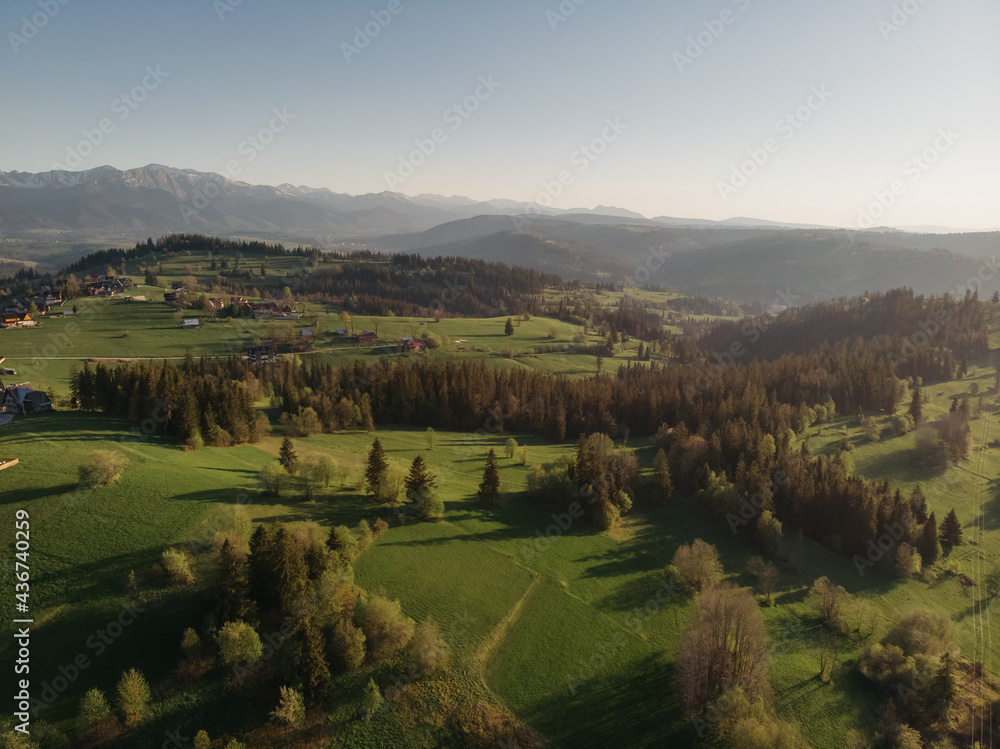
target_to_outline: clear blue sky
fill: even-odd
[[[264,184],[295,183],[357,194],[387,190],[533,200],[564,172],[556,207],[619,205],[647,214],[717,218],[740,216],[839,225],[857,224],[878,191],[891,205],[875,223],[897,225],[939,224],[965,228],[997,227],[995,178],[1000,166],[1000,44],[1000,5],[994,0],[906,0],[811,0],[723,0],[676,3],[647,0],[504,0],[355,0],[286,2],[238,0],[8,0],[0,6],[1,170],[45,171],[65,161],[84,135],[107,117],[112,128],[78,167],[133,167],[156,163],[220,172],[236,161],[240,180]],[[402,182],[386,177],[435,128],[442,129],[434,152]],[[392,20],[348,61],[344,50],[375,11]],[[244,142],[272,122],[274,107],[295,117],[260,150]],[[576,150],[609,131],[608,118],[627,127],[592,161]],[[750,150],[764,163],[744,183],[734,174]],[[466,120],[447,110],[478,91],[481,99]],[[145,80],[151,89],[132,110],[119,99]],[[779,126],[782,116],[797,109],[809,119]],[[698,42],[689,63],[678,57],[702,31]],[[158,83],[147,75],[147,65],[169,75]],[[933,165],[910,161],[928,148]],[[894,5],[916,11],[893,21]],[[492,91],[479,84],[480,76],[500,84]],[[833,95],[809,98],[814,87]]]

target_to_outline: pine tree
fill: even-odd
[[[368,720],[372,715],[380,709],[384,701],[380,691],[372,678],[370,678],[363,695],[361,708]]]
[[[367,491],[372,495],[378,497],[381,492],[383,483],[386,477],[388,466],[383,448],[379,440],[375,439],[373,442],[368,455],[365,473],[366,485]]]
[[[913,513],[917,523],[922,524],[926,522],[928,517],[927,508],[927,503],[926,498],[921,489],[919,483],[914,488],[911,494],[910,502]]]
[[[923,561],[924,567],[930,567],[939,559],[941,551],[940,543],[938,539],[938,531],[935,513],[931,512],[916,543],[916,547]]]
[[[301,675],[305,700],[307,707],[319,707],[328,694],[330,674],[329,668],[325,655],[325,639],[322,632],[311,618],[306,620],[303,630],[303,642],[300,656],[299,671]]]
[[[953,508],[948,512],[941,525],[940,534],[940,540],[942,544],[945,544],[953,547],[961,544],[962,538],[962,527]]]
[[[507,336],[512,336],[514,333],[514,329],[511,318],[507,318],[505,326],[504,333]]]
[[[412,462],[409,473],[404,481],[405,492],[407,503],[413,508],[420,510],[431,497],[433,491],[437,486],[422,457],[418,454]]]
[[[484,503],[490,507],[495,507],[499,502],[500,476],[495,451],[492,447],[490,449],[487,456],[486,464],[482,481],[479,486],[479,496]]]
[[[133,668],[124,673],[118,685],[119,705],[125,718],[125,724],[130,727],[140,724],[147,716],[150,697],[150,688],[142,673]]]
[[[919,384],[914,384],[913,389],[913,394],[908,413],[913,419],[915,425],[919,426],[923,421],[921,395],[921,388]]]
[[[250,620],[248,596],[249,581],[246,561],[242,558],[227,537],[220,550],[219,559],[219,593],[216,605],[217,620],[220,624],[236,620]]]
[[[281,464],[290,475],[295,476],[298,470],[298,457],[296,453],[291,438],[285,437],[282,442],[279,453],[279,461]]]
[[[111,717],[111,711],[103,692],[94,687],[86,692],[81,701],[77,720],[80,731],[86,733]]]
[[[669,464],[666,454],[661,446],[656,455],[654,461],[654,479],[656,487],[662,499],[667,500],[671,497],[673,490],[672,480],[670,475]]]
[[[271,621],[297,621],[300,617],[307,591],[308,571],[302,545],[280,525],[274,533],[274,573],[277,581],[279,608]],[[262,620],[266,612],[261,612]]]

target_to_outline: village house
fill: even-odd
[[[32,389],[30,382],[24,382],[6,388],[0,380],[0,414],[12,415],[36,413],[53,410],[53,404],[45,392]],[[0,364],[4,361],[6,357],[0,357]],[[14,372],[6,368],[4,372]]]
[[[369,331],[363,331],[358,337],[358,341],[362,343],[373,343],[379,341],[377,334],[373,332]]]
[[[0,329],[16,328],[34,327],[37,323],[28,312],[18,313],[13,313],[6,311],[0,317]]]
[[[404,337],[398,340],[398,345],[403,352],[415,352],[420,353],[426,350],[426,344],[424,341],[410,337]]]
[[[276,360],[276,344],[272,341],[263,341],[260,345],[252,347],[248,350],[247,357],[251,363],[260,365],[269,364],[273,364]]]

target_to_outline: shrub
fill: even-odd
[[[432,619],[428,619],[418,626],[410,646],[412,667],[418,675],[424,675],[447,668],[448,662],[448,651],[439,633],[438,627]]]
[[[373,537],[377,538],[387,531],[389,527],[387,522],[380,517],[375,523],[373,529]]]
[[[91,454],[87,462],[79,467],[78,474],[80,481],[88,487],[108,486],[114,483],[120,476],[129,461],[128,457],[115,451],[105,450],[98,450]]]
[[[190,659],[196,657],[200,654],[202,645],[200,637],[193,628],[187,628],[182,636],[181,645],[181,649],[185,656]]]
[[[359,600],[355,613],[356,622],[365,635],[369,657],[373,660],[379,660],[398,651],[407,645],[414,635],[415,622],[401,613],[401,607],[398,601],[391,601],[379,595],[372,595],[366,600]]]
[[[282,686],[280,690],[279,703],[270,716],[277,722],[289,726],[296,727],[301,725],[305,718],[305,708],[303,699],[301,694],[290,687]]]
[[[180,584],[189,585],[194,583],[195,579],[191,570],[189,558],[185,552],[173,548],[165,550],[162,554],[161,561],[162,567],[169,581],[174,584]]]
[[[358,554],[362,553],[370,544],[374,537],[373,532],[366,520],[362,519],[358,524],[356,533]]]

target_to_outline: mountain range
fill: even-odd
[[[512,200],[477,201],[466,197],[424,194],[412,196],[391,192],[357,195],[288,184],[267,187],[234,180],[218,174],[154,164],[124,171],[107,166],[76,172],[58,170],[42,173],[0,172],[0,238],[34,237],[54,233],[134,241],[173,232],[193,232],[225,236],[255,236],[328,248],[351,244],[381,251],[471,257],[526,266],[581,280],[660,285],[691,293],[748,301],[803,303],[907,285],[922,293],[953,291],[979,273],[987,290],[997,285],[996,272],[980,272],[1000,251],[1000,232],[941,234],[941,227],[920,227],[920,234],[883,227],[868,232],[740,217],[719,221],[661,216],[652,219],[619,207],[560,210]]]

